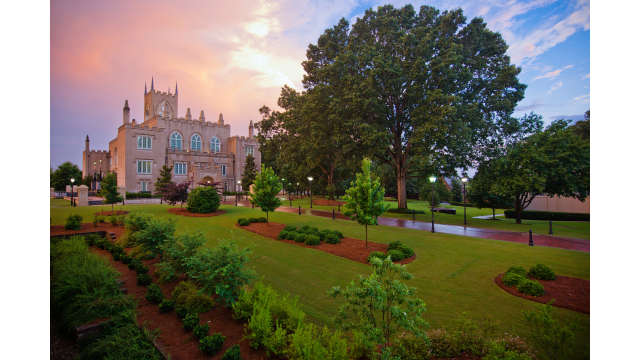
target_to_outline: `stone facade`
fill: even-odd
[[[89,176],[94,179],[98,180],[107,173],[109,172],[110,166],[110,155],[108,151],[100,150],[90,150],[90,141],[87,134],[85,141],[85,149],[83,152],[83,161],[82,174],[83,178]]]
[[[241,179],[247,153],[253,153],[259,171],[261,162],[258,142],[254,135],[253,121],[250,123],[248,136],[231,136],[230,125],[224,123],[223,114],[219,115],[217,122],[207,121],[202,110],[197,119],[192,119],[190,107],[184,117],[178,117],[178,88],[176,83],[175,93],[156,91],[152,79],[150,92],[145,85],[144,102],[144,122],[136,123],[135,119],[129,121],[130,110],[126,99],[123,109],[123,120],[117,131],[117,135],[109,144],[109,150],[102,152],[88,151],[88,139],[85,152],[90,154],[90,161],[83,162],[83,174],[93,166],[94,153],[103,153],[105,157],[100,159],[107,162],[109,171],[117,173],[118,186],[126,188],[126,192],[154,191],[153,185],[160,174],[163,165],[173,166],[172,178],[175,183],[190,182],[192,187],[202,182],[220,182],[226,191],[234,191],[236,182]]]

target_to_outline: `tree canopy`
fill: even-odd
[[[82,180],[82,173],[80,169],[74,164],[70,162],[64,162],[54,171],[50,174],[51,186],[57,191],[64,191],[67,185],[71,185],[70,179],[74,177],[76,184],[80,184]]]
[[[104,202],[107,204],[111,204],[113,209],[113,205],[123,200],[122,196],[119,194],[117,186],[117,177],[115,173],[108,173],[103,179],[101,183],[100,195],[104,197]]]
[[[281,191],[282,187],[280,179],[274,172],[272,168],[262,165],[261,172],[256,177],[253,190],[249,195],[250,202],[256,206],[260,207],[266,213],[267,221],[268,223],[268,213],[274,211],[281,205],[281,201],[276,195]]]
[[[162,199],[166,201],[170,190],[170,186],[173,182],[172,181],[172,173],[173,167],[165,164],[160,170],[160,174],[156,181],[154,185],[154,189],[156,194],[161,196]]]
[[[241,182],[242,187],[244,191],[249,191],[250,185],[253,184],[257,174],[257,170],[254,157],[250,153],[246,158],[245,165]]]

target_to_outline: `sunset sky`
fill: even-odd
[[[215,120],[220,112],[232,128],[232,135],[246,135],[249,120],[259,120],[258,108],[264,105],[274,108],[281,87],[285,84],[301,89],[302,69],[300,63],[304,60],[307,44],[316,42],[319,35],[343,16],[352,23],[368,8],[388,3],[400,7],[408,1],[243,1],[75,1],[57,0],[51,3],[51,164],[54,168],[64,161],[72,161],[80,167],[85,135],[89,135],[92,149],[107,149],[120,124],[124,100],[128,98],[132,118],[142,119],[144,85],[154,77],[156,89],[173,89],[177,80],[179,89],[179,115],[183,116],[189,106],[194,115],[204,110],[207,120]],[[493,0],[485,1],[462,0],[458,1],[411,1],[416,8],[426,3],[443,10],[461,7],[467,17],[482,16],[492,30],[500,32],[509,45],[512,62],[522,67],[520,81],[528,85],[525,98],[520,104],[516,116],[532,111],[543,115],[546,122],[561,117],[580,118],[590,105],[590,1],[507,1]]]

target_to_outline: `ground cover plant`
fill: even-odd
[[[293,240],[297,242],[303,242],[307,245],[319,245],[321,242],[325,242],[329,244],[338,244],[344,237],[340,231],[327,229],[323,229],[321,230],[316,227],[304,225],[299,228],[294,227],[296,226],[288,225],[279,233],[278,238],[283,239]]]
[[[252,217],[248,218],[239,218],[237,221],[238,225],[243,226],[247,226],[252,223],[267,223],[267,218],[263,217]]]
[[[67,219],[66,223],[65,224],[65,229],[70,230],[77,230],[81,228],[82,220],[82,216],[75,214],[77,215],[70,215]]]
[[[189,193],[187,201],[187,210],[191,212],[198,213],[211,213],[217,211],[220,205],[220,197],[215,188],[208,186],[203,187],[198,187],[194,189]]]
[[[408,258],[412,257],[415,253],[413,249],[399,241],[393,241],[388,245],[387,252],[385,253],[378,251],[374,251],[369,254],[367,261],[371,263],[374,258],[383,260],[387,257],[390,257],[392,261],[396,262]]]

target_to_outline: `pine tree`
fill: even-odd
[[[102,179],[101,186],[100,195],[104,197],[105,204],[112,204],[112,213],[114,209],[114,204],[123,200],[118,192],[117,185],[117,178],[115,173],[109,173]]]
[[[275,173],[271,167],[265,168],[263,164],[262,166],[261,172],[257,175],[255,179],[253,192],[250,193],[250,202],[256,206],[260,207],[266,213],[267,221],[268,223],[268,212],[273,211],[281,205],[281,200],[276,196],[281,190],[281,182],[279,178]]]
[[[384,195],[385,191],[379,180],[376,176],[371,174],[371,160],[365,157],[362,161],[362,173],[357,173],[355,182],[351,182],[351,187],[347,189],[345,199],[346,203],[344,206],[345,210],[345,215],[350,216],[352,219],[365,226],[365,247],[368,247],[368,225],[377,225],[377,217],[381,215],[386,211],[388,206],[384,205]]]
[[[254,157],[251,155],[247,155],[245,163],[245,167],[243,172],[242,181],[242,187],[244,191],[249,191],[250,185],[253,184],[255,179],[256,179],[257,171]]]
[[[171,166],[163,165],[160,171],[160,175],[157,179],[154,185],[156,195],[160,195],[162,200],[167,200],[169,190],[169,186],[172,182],[172,171],[173,167]]]

